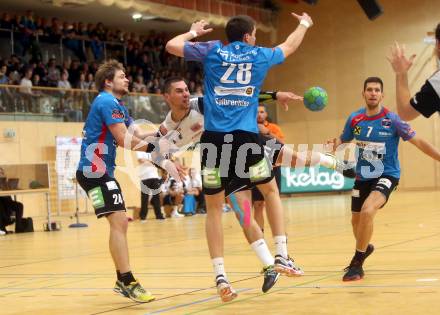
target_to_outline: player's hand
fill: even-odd
[[[387,56],[387,58],[396,74],[403,74],[408,72],[408,71],[411,67],[416,56],[414,53],[409,59],[405,56],[405,48],[404,46],[400,46],[396,41],[395,43],[391,48],[391,56]]]
[[[300,23],[303,19],[304,20],[309,23],[310,27],[314,24],[312,19],[311,18],[308,14],[303,12],[302,15],[298,15],[293,12],[291,13]]]
[[[327,152],[335,152],[338,146],[341,145],[342,142],[340,138],[331,138],[326,141],[324,145],[324,150]]]
[[[160,164],[160,168],[161,167],[166,170],[168,174],[178,182],[182,182],[184,180],[185,176],[180,166],[172,161],[168,159],[164,159]]]
[[[204,20],[199,20],[201,21],[197,21],[192,24],[191,27],[190,31],[195,31],[197,34],[197,36],[201,36],[213,31],[213,28],[208,28],[206,29],[204,28],[210,24]]]
[[[258,124],[259,132],[264,135],[266,135],[270,132],[269,129],[262,124]]]
[[[288,102],[297,100],[299,101],[303,101],[303,97],[301,96],[299,96],[291,92],[284,92],[280,91],[276,93],[276,97],[277,103],[283,107],[285,111],[288,111]]]

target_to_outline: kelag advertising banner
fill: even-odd
[[[297,169],[285,167],[282,167],[281,193],[296,193],[311,192],[334,191],[338,191],[351,190],[354,184],[354,179],[346,178],[341,174],[323,167],[306,167]]]

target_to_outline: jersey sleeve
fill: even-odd
[[[110,99],[106,100],[105,99],[101,105],[100,109],[105,125],[109,126],[110,125],[118,123],[124,123],[125,121],[125,116],[126,114],[124,110],[121,110],[114,100]]]
[[[351,128],[352,115],[350,115],[347,120],[344,127],[342,134],[340,136],[341,141],[346,142],[353,140],[354,136],[352,126]]]
[[[402,140],[407,141],[413,138],[416,134],[416,133],[407,122],[403,121],[397,114],[394,113],[393,112],[391,116],[390,116],[394,126],[395,126],[398,136],[402,138]]]
[[[197,42],[192,42],[188,41],[184,43],[184,58],[188,61],[196,61],[203,62],[208,53],[219,41]]]
[[[282,51],[279,47],[269,48],[262,47],[261,50],[262,55],[266,60],[269,68],[282,63],[285,59],[284,55]]]
[[[440,110],[440,72],[437,72],[436,74],[426,81],[424,85],[421,88],[419,92],[417,92],[415,96],[411,98],[410,103],[419,113],[426,117],[430,117],[434,113]]]
[[[203,97],[196,97],[198,98],[194,98],[190,99],[190,107],[193,111],[194,110],[203,115]]]

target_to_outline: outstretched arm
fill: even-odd
[[[181,57],[184,57],[184,46],[185,42],[208,33],[214,29],[210,28],[204,29],[209,23],[203,20],[200,21],[194,22],[191,26],[190,31],[179,35],[173,38],[167,42],[166,47],[166,51],[171,54]]]
[[[431,144],[423,139],[415,135],[412,139],[408,140],[411,143],[424,153],[434,159],[438,161],[440,161],[440,151],[435,147]]]
[[[300,21],[300,23],[295,30],[288,37],[283,43],[277,46],[282,50],[285,58],[292,54],[298,48],[302,41],[308,28],[312,26],[313,22],[311,18],[307,13],[303,13],[301,16],[294,13],[291,13],[294,17]]]

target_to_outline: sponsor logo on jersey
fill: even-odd
[[[239,106],[246,107],[250,105],[250,102],[242,100],[232,100],[220,98],[215,98],[215,101],[217,105],[224,106]]]
[[[244,96],[248,97],[253,96],[255,88],[254,86],[237,87],[227,88],[229,87],[216,86],[213,91],[217,94],[215,95],[224,96],[230,95],[239,96]]]
[[[120,110],[116,109],[112,111],[112,118],[115,119],[124,119],[125,117],[124,113]]]
[[[385,119],[382,119],[381,123],[382,127],[387,128],[387,129],[391,128],[392,123],[391,119],[387,118],[383,118]]]
[[[355,126],[354,131],[353,130],[354,135],[358,135],[358,137],[361,133],[362,128],[359,126]]]
[[[394,135],[393,134],[389,132],[386,132],[380,131],[378,132],[379,136],[385,136],[386,137]]]

